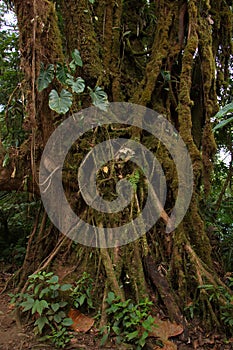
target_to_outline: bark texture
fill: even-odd
[[[137,241],[126,246],[110,249],[103,249],[90,253],[91,248],[78,246],[74,249],[67,241],[61,241],[60,235],[56,233],[51,244],[51,234],[54,229],[46,227],[47,217],[37,221],[29,243],[38,253],[35,265],[30,262],[36,257],[28,251],[23,269],[30,273],[35,269],[48,267],[61,256],[71,259],[77,266],[77,270],[89,269],[92,275],[96,275],[97,284],[105,296],[107,290],[113,290],[123,300],[130,295],[139,300],[150,293],[156,295],[171,319],[181,322],[183,311],[196,294],[198,285],[212,283],[221,286],[221,282],[214,269],[210,241],[199,210],[200,190],[202,184],[207,195],[210,190],[212,160],[216,147],[209,120],[217,111],[217,93],[226,82],[228,74],[228,63],[232,49],[231,43],[232,33],[230,5],[224,0],[218,1],[189,0],[163,1],[95,1],[93,5],[87,0],[59,0],[55,2],[44,0],[32,1],[13,0],[19,24],[21,64],[26,80],[25,91],[27,103],[25,126],[31,135],[22,147],[14,188],[20,187],[26,174],[30,175],[30,189],[36,192],[38,164],[43,147],[55,127],[55,116],[48,106],[48,95],[51,87],[39,94],[36,83],[41,62],[45,64],[63,62],[69,59],[74,48],[80,49],[83,65],[78,73],[92,88],[96,85],[102,86],[108,94],[110,101],[121,101],[132,102],[149,107],[163,114],[177,129],[185,142],[191,157],[194,171],[194,190],[190,207],[183,221],[173,233],[166,236],[164,223],[162,219],[144,236]],[[90,146],[99,142],[107,135],[132,138],[141,142],[154,153],[165,171],[168,189],[165,211],[169,213],[174,205],[178,186],[175,166],[166,148],[150,135],[137,128],[117,126],[99,131],[80,141],[77,150],[72,150],[68,161],[75,159],[77,167]],[[128,211],[107,218],[84,205],[76,192],[72,171],[66,173],[65,186],[73,207],[89,222],[99,226],[107,224],[117,226],[137,214],[143,207],[147,191],[143,179],[138,184],[133,203]],[[134,164],[121,164],[118,169],[113,168],[108,185],[106,176],[100,185],[106,198],[114,188],[117,179],[135,171]],[[202,315],[213,321],[212,311],[205,295],[199,296],[205,310]],[[10,187],[2,178],[11,180],[12,169],[5,175],[0,167],[0,185],[2,189]],[[84,98],[82,108],[87,107],[90,101]],[[216,62],[219,70],[215,80]],[[17,158],[12,156],[12,167]],[[26,274],[20,277],[22,285]]]

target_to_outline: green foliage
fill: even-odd
[[[171,76],[170,71],[167,71],[161,70],[161,74],[165,82],[171,81]]]
[[[41,340],[49,339],[59,348],[64,348],[69,342],[72,337],[69,331],[69,328],[73,322],[67,315],[68,299],[75,308],[85,307],[94,309],[93,304],[92,295],[93,281],[88,273],[84,272],[78,281],[73,286],[69,284],[60,284],[58,276],[51,272],[46,272],[44,271],[33,274],[28,277],[29,283],[26,293],[13,294],[9,295],[12,297],[11,301],[24,312],[29,312],[32,317],[34,318],[35,334],[46,334]]]
[[[4,15],[9,12],[3,2],[0,6],[2,17],[0,21],[0,138],[5,148],[9,148],[11,146],[17,147],[25,140],[25,132],[22,128],[24,113],[24,109],[21,90],[22,74],[20,67],[20,58],[18,46],[18,40],[19,38],[17,28],[15,24],[5,22]]]
[[[82,67],[83,65],[83,63],[81,58],[80,53],[76,48],[72,53],[72,55],[73,61],[71,61],[70,66],[70,67],[75,69],[76,67],[77,66]]]
[[[14,303],[25,312],[29,311],[32,317],[34,314],[35,320],[34,324],[35,328],[35,334],[42,334],[46,326],[51,329],[47,338],[50,338],[56,346],[63,348],[70,340],[69,334],[67,328],[74,322],[66,316],[65,308],[68,306],[68,302],[64,300],[65,292],[70,291],[72,286],[69,284],[60,285],[58,277],[51,272],[47,272],[43,271],[29,276],[29,285],[26,293],[20,293],[12,296],[11,302]]]
[[[82,276],[76,283],[74,287],[72,288],[71,297],[72,298],[74,307],[78,308],[84,305],[85,305],[89,308],[94,308],[93,305],[92,294],[93,284],[93,280],[88,273],[84,272]]]
[[[209,294],[209,301],[214,303],[215,305],[219,305],[219,315],[222,322],[224,323],[228,330],[230,330],[231,334],[233,334],[233,292],[231,293],[225,288],[222,286],[218,286],[216,287],[210,284],[208,285],[203,285],[198,288],[206,290]],[[229,278],[229,288],[233,288],[233,278]]]
[[[108,106],[108,99],[107,95],[102,88],[101,88],[97,86],[93,91],[89,86],[88,89],[90,91],[90,95],[92,100],[93,105],[97,107],[102,110],[106,111]]]
[[[52,81],[54,77],[54,66],[53,64],[49,64],[46,70],[44,67],[44,65],[45,64],[41,63],[40,76],[39,74],[38,81],[38,91],[40,92],[49,86],[49,85]]]
[[[51,339],[55,346],[55,347],[60,348],[65,348],[68,344],[72,338],[72,336],[67,329],[68,328],[60,325],[56,328],[57,329],[53,328],[51,334],[45,338],[50,339]]]
[[[119,344],[123,342],[131,343],[136,345],[138,350],[142,349],[145,344],[147,338],[151,329],[154,324],[155,319],[149,314],[152,303],[147,298],[143,300],[137,304],[134,304],[131,299],[127,299],[126,301],[122,302],[119,297],[115,296],[114,292],[109,292],[105,302],[110,306],[106,310],[107,316],[108,314],[109,323],[101,329],[101,333],[104,334],[101,340],[101,346],[104,345],[111,333],[115,334],[116,338],[116,343]]]
[[[1,250],[0,258],[6,261],[17,265],[17,266],[22,264],[26,250],[26,244],[27,236],[30,234],[35,217],[39,207],[40,203],[39,201],[32,201],[30,197],[27,193],[17,193],[13,191],[9,193],[5,192],[0,192],[0,252]]]
[[[5,23],[4,19],[4,15],[8,12],[7,7],[2,3],[0,5],[0,9],[2,17],[0,21],[0,65],[1,69],[0,80],[0,100],[2,105],[7,105],[8,98],[20,80],[21,76],[19,69],[19,65],[20,63],[18,47],[18,32],[16,26],[13,24]]]
[[[70,108],[72,104],[72,94],[68,91],[64,89],[61,90],[60,97],[56,90],[53,89],[50,93],[49,96],[49,107],[53,110],[57,112],[59,114],[64,114],[69,111]]]
[[[86,86],[85,82],[81,77],[77,77],[76,71],[77,67],[82,67],[83,63],[79,52],[76,48],[71,55],[73,59],[68,66],[59,63],[55,65],[49,64],[46,70],[42,62],[41,68],[38,80],[38,91],[41,92],[51,84],[54,78],[54,77],[61,83],[63,87],[60,94],[54,89],[50,92],[49,97],[49,107],[53,110],[60,114],[64,114],[68,112],[72,105],[73,100],[75,100],[75,96],[84,93],[85,88]],[[97,86],[93,89],[87,86],[89,93],[92,100],[92,104],[102,110],[107,110],[108,104],[108,99],[107,95],[101,87]]]
[[[233,271],[233,232],[232,211],[233,201],[231,176],[232,178],[232,167],[231,163],[232,153],[232,141],[233,101],[223,106],[213,118],[215,137],[217,144],[217,154],[214,160],[214,171],[212,175],[212,190],[210,196],[207,198],[203,195],[204,210],[206,226],[211,233],[210,237],[215,244],[218,240],[218,247],[214,247],[213,253],[217,255],[219,260],[223,260],[226,271]]]
[[[222,194],[222,190],[229,172],[230,172],[229,165],[218,156],[215,160],[214,172],[212,176],[212,190],[210,196],[207,198],[203,198],[203,210],[205,222],[209,232],[211,241],[214,245],[213,253],[218,255],[218,259],[221,259],[224,263],[226,271],[233,271],[233,232],[232,211],[233,201],[231,183],[226,187],[222,197],[221,202],[217,205],[219,199]]]
[[[137,170],[135,170],[133,174],[129,176],[129,181],[131,184],[134,190],[136,191],[140,180],[140,172],[137,168]]]
[[[233,114],[232,116],[233,110],[233,102],[230,103],[226,105],[216,114],[214,118],[218,120],[219,121],[220,119],[220,121],[213,129],[213,131],[215,131],[224,127],[233,121]]]
[[[56,67],[56,77],[64,86],[66,83],[68,71],[67,67],[63,65],[58,63]]]
[[[71,85],[72,91],[73,92],[79,94],[83,92],[85,88],[85,81],[81,78],[79,77],[75,80],[73,76],[69,74],[68,75],[67,74],[68,78],[66,81],[66,82],[70,87]]]

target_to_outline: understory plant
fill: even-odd
[[[83,272],[82,276],[80,278],[75,284],[75,285],[72,289],[70,296],[71,297],[73,306],[78,309],[79,308],[83,306],[87,306],[88,309],[94,309],[92,295],[93,284],[93,280],[87,272]]]
[[[200,302],[200,297],[202,293],[205,297],[207,297],[207,301],[210,306],[212,310],[212,316],[214,317],[212,321],[217,327],[222,329],[222,326],[225,326],[225,329],[228,335],[233,335],[233,291],[231,292],[233,288],[233,278],[229,277],[226,283],[227,286],[221,285],[216,286],[212,284],[204,284],[199,286],[196,292],[196,294],[193,302],[188,305],[184,310],[188,318],[192,319],[200,313],[201,309]]]
[[[142,349],[145,344],[150,331],[152,330],[152,326],[155,326],[155,320],[150,314],[150,309],[153,303],[146,298],[138,303],[139,304],[134,304],[132,300],[128,299],[125,301],[121,301],[119,297],[114,294],[113,292],[109,292],[105,302],[109,305],[106,311],[108,318],[108,324],[101,328],[101,334],[103,335],[100,344],[101,346],[104,345],[110,336],[113,335],[116,337],[116,344],[127,343],[136,345],[136,349],[138,350]]]
[[[51,339],[56,347],[64,348],[72,337],[68,327],[72,325],[73,321],[67,317],[66,308],[69,305],[65,298],[66,293],[69,292],[72,286],[69,284],[65,284],[61,285],[57,276],[52,272],[39,272],[29,276],[29,284],[26,293],[21,293],[14,295],[9,295],[12,297],[11,302],[15,304],[15,306],[20,308],[24,312],[29,312],[30,316],[35,320],[34,324],[35,328],[34,327],[35,334],[47,333],[43,339]]]
[[[43,335],[42,340],[50,339],[57,348],[65,348],[72,338],[72,335],[69,328],[73,322],[71,318],[67,317],[67,311],[68,307],[80,308],[82,306],[94,309],[92,296],[91,292],[92,292],[93,281],[88,273],[84,272],[77,282],[73,285],[69,284],[60,284],[58,276],[51,272],[40,271],[29,276],[28,279],[29,284],[27,288],[26,293],[10,294],[11,298],[11,303],[13,303],[24,312],[29,312],[29,315],[33,318],[35,327],[34,330],[35,334]]]
[[[233,289],[233,278],[229,276],[228,281],[229,290],[223,287],[224,286],[219,286],[215,287],[215,286],[210,284],[206,285],[203,285],[198,288],[203,289],[209,293],[209,302],[213,302],[215,305],[219,305],[219,318],[230,332],[232,335],[233,333],[233,291],[231,294],[229,289]]]

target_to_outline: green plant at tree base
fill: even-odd
[[[81,278],[77,281],[75,285],[72,289],[70,296],[72,300],[73,304],[75,308],[78,308],[86,304],[86,305],[88,309],[94,309],[92,297],[93,281],[93,280],[87,272],[84,272]]]
[[[210,284],[206,285],[203,285],[198,288],[203,289],[210,293],[209,297],[209,301],[212,302],[212,301],[219,305],[219,315],[222,322],[226,325],[228,330],[230,330],[231,334],[233,334],[233,294],[230,293],[227,289],[222,286],[220,286],[216,287]],[[233,279],[231,276],[228,280],[228,284],[229,288],[233,288]],[[223,301],[220,300],[222,299]]]
[[[61,325],[58,325],[57,328],[52,328],[51,335],[47,335],[45,338],[45,340],[50,339],[52,339],[51,340],[57,348],[64,348],[68,345],[70,341],[73,337],[69,332],[67,329],[68,328]]]
[[[56,347],[64,348],[71,338],[70,334],[67,327],[71,326],[73,322],[72,319],[68,318],[64,310],[68,303],[68,302],[64,300],[65,292],[69,291],[72,286],[68,284],[59,285],[58,278],[53,272],[46,272],[44,271],[33,274],[29,277],[29,285],[27,289],[27,293],[21,293],[14,295],[9,295],[12,297],[11,302],[16,304],[16,306],[22,308],[22,312],[30,311],[31,316],[37,317],[34,323],[35,329],[35,334],[42,334],[46,325],[50,330],[49,334],[44,337],[44,339],[51,339]]]
[[[145,344],[150,331],[152,330],[152,326],[155,326],[155,319],[149,314],[150,308],[153,304],[147,298],[143,300],[137,304],[134,304],[130,298],[125,301],[120,301],[120,298],[116,296],[113,292],[109,292],[105,302],[110,306],[106,310],[107,316],[108,314],[109,323],[105,326],[101,328],[101,334],[103,334],[100,345],[104,345],[111,334],[115,334],[117,344],[126,343],[132,344],[136,345],[136,349],[138,350],[142,349]]]
[[[27,237],[30,233],[32,229],[33,221],[39,209],[40,201],[33,201],[27,193],[19,193],[16,191],[6,192],[8,191],[0,191],[0,259],[12,264],[14,266],[21,266],[24,260],[26,249],[26,245]]]
[[[197,291],[202,289],[208,293],[208,300],[216,310],[216,314],[217,314],[219,318],[226,327],[227,332],[230,332],[231,336],[233,333],[233,295],[226,287],[222,286],[215,286],[211,284],[203,285],[199,286]],[[187,317],[193,319],[195,314],[199,314],[200,308],[198,294],[197,292],[193,302],[183,310],[187,312]],[[229,276],[227,284],[230,290],[233,286],[233,278]]]
[[[94,309],[91,292],[93,287],[93,281],[88,273],[84,272],[78,281],[77,281],[73,287],[71,284],[60,284],[58,276],[51,272],[40,271],[29,276],[29,285],[26,293],[10,294],[12,303],[17,307],[21,308],[23,312],[30,312],[31,316],[36,317],[34,324],[35,328],[34,330],[35,334],[46,334],[39,339],[44,340],[51,340],[57,348],[65,348],[72,338],[68,327],[73,323],[72,319],[67,317],[65,310],[68,306],[68,300],[70,301],[69,304],[76,308],[83,306]]]

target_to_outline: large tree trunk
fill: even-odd
[[[162,219],[145,235],[136,241],[125,246],[108,249],[93,250],[94,254],[90,255],[90,249],[78,245],[79,257],[77,268],[90,270],[93,275],[97,270],[98,284],[103,285],[99,271],[104,271],[106,281],[104,290],[112,290],[124,300],[130,293],[137,301],[151,292],[160,296],[160,300],[171,319],[181,322],[183,310],[196,295],[198,286],[204,284],[221,284],[214,267],[210,241],[199,209],[200,191],[203,184],[206,195],[210,190],[210,180],[212,160],[215,150],[215,143],[211,130],[210,120],[217,110],[216,79],[215,81],[216,59],[222,73],[227,74],[226,63],[230,55],[230,36],[231,28],[227,22],[230,18],[230,6],[224,1],[215,1],[207,2],[190,0],[188,3],[180,1],[127,1],[95,1],[94,6],[87,0],[61,0],[56,2],[56,10],[52,1],[45,0],[33,1],[13,0],[18,20],[20,36],[21,65],[25,75],[26,82],[25,91],[27,102],[27,115],[24,126],[30,131],[30,138],[26,144],[28,148],[24,153],[20,161],[25,165],[30,157],[29,167],[20,165],[18,182],[27,173],[32,175],[29,189],[38,194],[38,169],[41,152],[46,142],[54,129],[54,113],[48,108],[48,97],[51,87],[39,93],[36,86],[40,63],[48,64],[64,61],[64,56],[68,59],[75,48],[80,49],[83,65],[79,73],[92,88],[96,85],[102,86],[108,94],[110,101],[126,101],[149,107],[163,114],[177,128],[187,147],[192,161],[194,176],[194,189],[190,206],[182,223],[169,236],[165,232],[165,225]],[[29,242],[29,246],[21,277],[21,286],[25,281],[26,275],[39,267],[42,260],[47,258],[40,267],[47,267],[60,254],[64,259],[71,255],[74,250],[68,240],[56,233],[55,237],[49,236],[46,227],[46,215],[42,220],[38,219]],[[125,129],[119,128],[119,132],[110,128],[106,131],[98,131],[93,139],[97,144],[108,132],[113,138],[117,136],[137,139],[154,153],[165,171],[168,189],[165,210],[169,214],[174,206],[178,186],[174,163],[165,147],[147,133],[135,127]],[[100,227],[106,223],[105,218],[84,205],[77,196],[73,196],[72,203],[86,219]],[[145,194],[143,182],[138,185],[131,211],[136,213],[142,208]],[[213,314],[210,303],[206,302],[208,295],[200,294],[200,299],[207,313],[203,312],[209,319]],[[84,139],[79,143],[78,158],[80,162],[88,149],[88,142]],[[125,221],[125,214],[121,213],[111,219],[114,226]],[[90,106],[90,99],[83,99],[82,108]],[[65,187],[71,196],[75,189],[69,187],[69,180]],[[224,59],[218,51],[220,43],[225,54]],[[122,174],[127,175],[126,166],[122,165]],[[101,265],[94,264],[97,256]],[[108,189],[114,190],[114,184],[110,184]],[[129,284],[125,284],[126,276],[129,276]],[[54,232],[54,228],[50,227],[50,234]],[[135,170],[131,164],[131,174]],[[30,249],[37,250],[31,254]],[[36,255],[36,262],[32,263]]]

